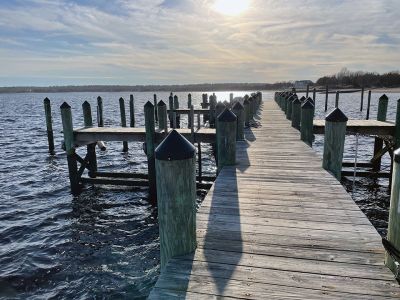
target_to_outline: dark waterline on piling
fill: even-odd
[[[86,99],[90,102],[93,112],[93,122],[97,122],[95,111],[97,94],[93,93],[50,94],[53,113],[53,124],[56,156],[49,157],[43,106],[43,100],[48,94],[0,94],[0,148],[2,152],[0,159],[0,188],[1,192],[0,211],[0,297],[56,297],[85,298],[92,297],[119,298],[146,297],[157,277],[159,269],[159,249],[158,228],[155,209],[147,203],[147,191],[143,189],[86,188],[78,198],[70,196],[66,163],[66,156],[60,147],[62,137],[59,105],[66,100],[72,107],[75,127],[83,126],[82,104]],[[354,198],[381,234],[386,232],[389,201],[388,179],[356,178]],[[122,143],[107,143],[108,149],[105,153],[97,152],[100,169],[104,171],[147,172],[147,160],[140,143],[129,143],[129,153],[122,153]],[[102,93],[105,126],[121,126],[118,98],[129,99],[129,93]],[[360,93],[341,95],[339,106],[349,118],[365,118],[366,108],[360,113]],[[143,107],[145,101],[152,100],[154,93],[135,93],[136,126],[144,126]],[[373,151],[373,138],[359,136],[359,162],[370,159]],[[210,158],[212,150],[209,146],[203,144],[203,175],[215,175],[215,162]],[[344,160],[354,162],[355,136],[346,136]],[[325,94],[316,94],[316,120],[324,117]],[[389,94],[388,120],[394,120],[396,102],[400,94]],[[370,119],[376,119],[378,94],[372,93]],[[314,148],[322,156],[323,136],[317,136]],[[192,104],[199,107],[202,99],[201,93],[192,93]],[[177,93],[181,107],[186,107],[187,93]],[[157,99],[168,103],[169,93],[157,93]],[[328,112],[334,107],[335,95],[329,94]],[[342,179],[348,191],[352,193],[352,179]],[[382,161],[382,169],[389,170],[389,159],[387,154]],[[229,100],[229,92],[216,94],[219,100]],[[263,101],[272,101],[273,92],[264,92]],[[234,97],[246,94],[234,92]],[[186,127],[185,120],[181,120]]]

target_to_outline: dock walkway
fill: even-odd
[[[154,299],[184,298],[189,299],[211,299],[223,296],[230,299],[399,299],[400,290],[391,271],[384,266],[384,252],[379,235],[339,182],[321,167],[321,160],[314,151],[300,140],[298,131],[292,128],[276,104],[271,100],[264,103],[259,114],[261,127],[245,130],[247,142],[237,142],[237,166],[223,168],[205,199],[197,215],[197,236],[198,246],[194,254],[172,259],[160,276],[149,298]]]

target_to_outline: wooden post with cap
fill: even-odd
[[[168,131],[167,112],[167,107],[164,101],[162,100],[161,99],[157,105],[158,115],[159,119],[158,126],[159,130],[164,130],[165,133],[169,132]]]
[[[372,167],[373,171],[378,172],[381,168],[381,157],[376,157],[376,156],[381,150],[383,146],[383,141],[380,137],[375,137],[374,149],[373,156],[375,158],[373,162],[372,161],[373,166]],[[384,94],[379,98],[378,107],[377,117],[377,121],[386,121],[387,115],[388,101],[388,97]]]
[[[389,214],[388,229],[386,241],[390,246],[399,251],[400,247],[400,201],[399,196],[400,198],[400,149],[394,150],[394,155],[391,192]],[[386,250],[385,257],[385,265],[390,268],[392,272],[398,276],[399,270],[399,266],[392,257]]]
[[[217,172],[219,173],[224,166],[235,165],[236,161],[236,135],[237,117],[231,110],[225,109],[217,118],[217,124],[216,128],[217,134]]]
[[[104,127],[103,107],[103,101],[101,97],[99,95],[97,98],[97,115],[98,127]]]
[[[344,114],[339,108],[335,108],[325,119],[325,131],[324,142],[323,163],[322,165],[324,169],[328,171],[337,178],[337,180],[341,181],[342,164],[344,148],[346,129],[348,118]]]
[[[46,97],[44,100],[44,105],[46,124],[47,133],[48,143],[49,153],[52,155],[56,154],[55,153],[54,139],[52,123],[51,106],[50,100]]]
[[[245,124],[244,113],[244,108],[240,102],[238,100],[233,106],[232,110],[235,115],[236,115],[237,119],[237,133],[236,140],[240,140],[240,141],[244,140],[244,128]]]
[[[126,119],[125,104],[124,99],[121,97],[119,100],[120,111],[121,121],[121,127],[127,127],[126,123]],[[123,141],[123,152],[128,152],[128,143],[127,141]]]
[[[97,167],[96,148],[97,142],[94,142],[94,143],[87,145],[88,167],[89,171],[88,173],[89,177],[94,178],[96,177]],[[88,128],[93,127],[93,123],[91,109],[90,103],[86,100],[82,105],[84,120],[84,126]]]
[[[300,129],[301,113],[301,103],[300,101],[296,96],[292,102],[292,111],[291,122],[291,126],[297,129]]]
[[[130,96],[129,106],[130,112],[130,127],[135,127],[135,113],[134,102],[134,98],[132,94]]]
[[[154,108],[155,118],[155,122],[158,122],[158,117],[157,102],[157,96],[155,93],[153,96],[153,102],[155,103],[153,103],[155,110]]]
[[[157,199],[156,180],[155,160],[154,156],[155,146],[155,131],[154,110],[154,106],[149,100],[144,106],[145,128],[146,133],[145,134],[146,142],[145,146],[145,150],[147,157],[148,169],[149,191],[149,198],[152,203],[156,203]]]
[[[78,195],[80,191],[80,186],[77,165],[77,160],[75,152],[74,142],[73,125],[72,117],[71,108],[65,101],[60,107],[61,111],[62,124],[63,128],[64,141],[65,149],[67,156],[68,167],[71,190],[73,195]]]
[[[301,140],[303,141],[311,147],[312,147],[313,139],[313,124],[314,110],[314,106],[311,101],[306,100],[302,105],[301,108],[301,126],[300,124]]]
[[[163,270],[172,257],[188,254],[193,252],[196,247],[196,187],[195,148],[191,143],[175,130],[172,130],[169,134],[157,148],[155,152],[156,164],[158,203],[158,216],[160,243],[160,247],[161,269]]]

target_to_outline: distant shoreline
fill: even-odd
[[[97,92],[101,93],[108,92],[189,92],[232,91],[257,91],[261,90],[268,91],[272,91],[287,90],[293,87],[287,83],[264,84],[256,83],[240,83],[238,84],[204,84],[182,85],[157,85],[135,86],[96,85],[88,86],[64,86],[42,87],[0,87],[0,94],[15,93],[66,93],[89,92]],[[371,90],[375,92],[392,93],[400,93],[400,87],[385,88],[381,87],[379,88],[365,88],[365,91]],[[331,94],[337,90],[346,93],[351,93],[360,92],[362,88],[335,88],[333,87],[329,89]],[[318,93],[324,93],[326,88],[318,86],[320,87],[316,87]],[[303,93],[306,89],[304,88],[297,88],[297,92]],[[314,88],[310,86],[310,94]]]

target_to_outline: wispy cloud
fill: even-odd
[[[110,84],[179,83],[204,82],[267,82],[305,78],[315,79],[319,76],[335,72],[344,66],[376,71],[387,71],[399,68],[400,54],[399,14],[400,8],[395,0],[336,1],[324,0],[253,0],[249,9],[238,17],[224,16],[212,10],[213,0],[138,0],[134,1],[80,0],[71,1],[61,0],[16,0],[0,4],[0,85],[9,84],[23,85],[40,80],[44,84],[85,84],[89,83]]]

